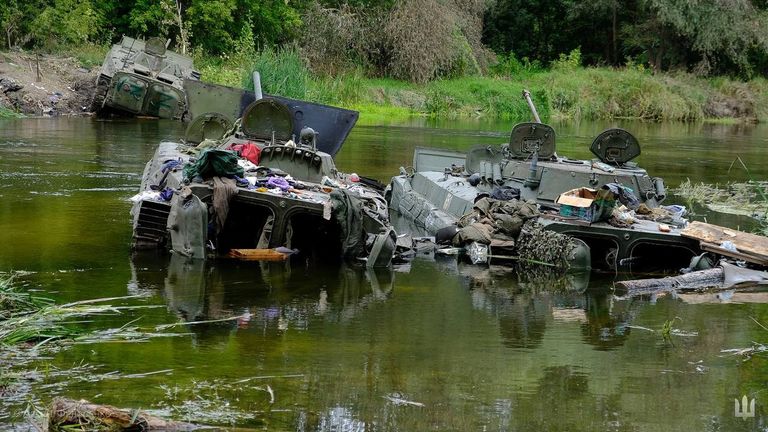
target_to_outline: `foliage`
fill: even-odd
[[[695,68],[702,73],[708,73],[717,67],[718,62],[729,62],[741,71],[750,72],[751,68],[748,56],[750,48],[759,47],[764,53],[768,46],[768,34],[764,31],[768,26],[768,12],[758,9],[751,0],[723,0],[704,2],[679,2],[672,0],[647,0],[649,10],[662,25],[669,27],[687,42],[691,49],[698,54],[699,59]]]
[[[580,48],[575,48],[567,54],[561,53],[558,59],[552,62],[551,67],[554,70],[562,70],[566,71],[571,70],[575,70],[581,66],[581,53]]]
[[[18,0],[7,0],[6,5],[0,11],[0,26],[3,30],[4,36],[3,40],[8,48],[14,46],[14,42],[18,36],[20,30],[23,17],[23,12],[19,4]]]
[[[76,58],[82,67],[89,69],[101,66],[109,49],[108,46],[91,43],[80,44],[76,49],[66,49],[64,52],[72,57]]]
[[[318,2],[313,2],[306,11],[303,19],[304,25],[300,40],[303,55],[314,72],[324,75],[332,75],[353,67],[355,59],[360,63],[365,63],[364,56],[360,56],[365,37],[363,13],[345,4],[337,8],[326,8]]]
[[[418,83],[490,73],[497,77],[517,78],[538,72],[547,64],[554,72],[606,65],[628,68],[643,72],[679,71],[704,76],[718,74],[748,78],[768,74],[768,4],[762,0],[716,0],[681,2],[676,0],[596,1],[558,0],[126,0],[5,0],[0,11],[1,45],[10,48],[59,50],[84,45],[104,47],[125,35],[169,37],[178,51],[191,52],[205,63],[200,69],[220,70],[219,81],[236,82],[232,75],[260,51],[296,51],[321,85],[333,87],[334,78],[362,73],[366,77],[392,77]],[[747,90],[757,98],[743,102],[741,109],[761,105],[761,95],[753,86]],[[755,112],[755,117],[764,118],[765,112]],[[734,87],[723,93],[744,91]]]
[[[18,118],[23,117],[22,115],[0,105],[0,119],[9,118]]]
[[[430,83],[426,91],[427,96],[425,110],[429,115],[440,116],[493,116],[505,118],[524,119],[529,119],[531,115],[528,107],[521,95],[525,87],[521,82],[496,79],[471,78],[459,80],[441,80]],[[548,116],[548,106],[545,94],[539,90],[533,90],[533,97],[542,116]]]
[[[499,77],[513,78],[520,77],[543,71],[541,63],[537,60],[531,61],[527,56],[520,59],[517,58],[514,52],[510,52],[505,55],[498,55],[497,60],[489,69],[492,74]]]
[[[196,45],[208,52],[217,53],[224,49],[233,46],[232,31],[235,27],[233,13],[237,6],[235,0],[192,0],[186,12],[187,22]]]
[[[640,0],[633,2],[620,2],[616,0],[598,0],[587,2],[571,0],[499,0],[486,12],[483,41],[499,53],[513,51],[519,55],[547,62],[555,61],[561,53],[580,47],[584,62],[589,65],[606,64],[619,65],[620,60],[628,56],[648,64],[655,72],[672,69],[685,69],[701,75],[735,72],[746,76],[766,69],[765,54],[768,50],[768,36],[764,30],[768,21],[768,6],[764,1],[742,0],[714,0],[695,2],[682,2],[674,0]]]
[[[49,49],[61,44],[72,44],[85,43],[97,33],[102,18],[97,13],[90,0],[56,0],[53,4],[45,7],[39,15],[31,22],[31,35],[38,45]]]
[[[485,64],[484,52],[480,42],[480,31],[482,24],[478,21],[484,10],[484,1],[480,0],[467,1],[405,0],[395,6],[384,25],[386,44],[390,50],[390,60],[387,73],[391,76],[416,82],[425,82],[434,78],[480,74]]]
[[[548,63],[556,59],[560,53],[569,51],[579,46],[578,39],[568,30],[571,26],[568,17],[568,2],[559,0],[497,0],[494,5],[489,8],[485,15],[485,24],[483,28],[483,41],[494,51],[504,53],[513,52],[520,56],[538,60],[544,63]]]
[[[359,104],[364,98],[365,84],[365,79],[361,70],[355,70],[340,76],[326,76],[311,79],[308,84],[306,97],[312,100],[322,103],[327,104],[347,106]]]
[[[245,68],[246,73],[242,78],[242,86],[253,91],[252,71],[259,71],[261,76],[262,90],[266,93],[301,99],[305,98],[307,91],[307,85],[310,75],[297,49],[293,48],[273,49],[265,49],[254,55],[253,59]]]
[[[270,49],[241,58],[237,55],[227,58],[202,56],[195,61],[207,80],[227,85],[251,87],[251,70],[262,71],[262,82],[265,92],[292,97],[302,97],[311,101],[355,108],[386,117],[386,113],[451,117],[494,116],[522,120],[530,119],[529,110],[520,95],[524,88],[531,90],[542,118],[588,119],[637,118],[651,120],[698,121],[715,118],[742,118],[758,120],[768,118],[768,80],[760,78],[742,82],[726,78],[708,79],[685,73],[654,74],[648,69],[634,64],[619,70],[609,68],[577,67],[577,53],[564,56],[564,64],[547,71],[535,62],[517,60],[514,55],[505,56],[492,70],[492,76],[481,76],[440,79],[421,84],[389,79],[367,77],[364,68],[350,69],[333,74],[312,75],[295,48],[279,50]]]

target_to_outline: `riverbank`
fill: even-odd
[[[98,66],[74,55],[43,55],[37,56],[33,53],[13,51],[14,52],[0,52],[0,117],[77,115],[86,114],[93,93],[93,89],[100,61]]]
[[[394,117],[427,116],[443,118],[495,117],[516,120],[530,119],[530,113],[521,95],[523,89],[530,89],[543,120],[588,120],[622,118],[665,121],[758,122],[768,120],[768,79],[758,78],[745,82],[724,77],[702,78],[686,73],[653,74],[648,70],[636,65],[620,69],[604,68],[586,68],[564,62],[549,69],[519,68],[513,72],[489,76],[474,76],[439,80],[418,84],[384,78],[368,78],[359,70],[345,71],[336,76],[317,76],[311,73],[297,54],[290,52],[275,53],[267,51],[252,56],[226,59],[199,56],[194,60],[205,81],[239,87],[250,84],[250,70],[261,70],[264,90],[269,93],[352,108],[360,111],[362,119],[372,121]],[[71,51],[68,55],[44,55],[40,56],[41,78],[38,82],[35,54],[12,52],[0,53],[0,118],[20,115],[76,115],[84,113],[92,94],[92,85],[107,48],[88,46]]]
[[[519,69],[516,73],[503,76],[474,76],[440,80],[419,84],[383,78],[368,78],[360,71],[348,71],[333,77],[312,75],[293,53],[261,53],[250,61],[197,59],[204,80],[232,86],[250,85],[250,70],[262,70],[262,83],[266,92],[358,109],[363,119],[417,116],[429,116],[446,118],[495,117],[518,120],[530,119],[530,112],[521,95],[523,89],[529,89],[543,119],[589,120],[623,118],[663,121],[758,122],[768,120],[768,80],[759,77],[746,82],[723,77],[702,78],[686,73],[653,74],[641,66],[634,65],[619,69],[578,67],[565,62],[550,69]]]

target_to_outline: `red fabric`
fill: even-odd
[[[233,145],[229,147],[238,153],[242,157],[257,165],[259,164],[261,150],[258,146],[254,144],[249,142],[249,143]]]

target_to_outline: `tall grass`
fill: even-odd
[[[426,100],[425,112],[433,116],[461,117],[472,116],[485,116],[518,119],[531,119],[531,113],[522,95],[523,91],[526,87],[524,83],[517,81],[480,77],[434,81],[425,86]],[[541,116],[547,117],[549,110],[546,93],[540,89],[532,89],[534,99]]]
[[[105,59],[106,55],[110,48],[110,45],[102,45],[91,43],[86,43],[73,47],[69,48],[64,51],[64,54],[68,55],[77,59],[80,65],[86,69],[90,69],[101,66]]]
[[[242,78],[242,86],[249,90],[253,90],[252,72],[256,71],[260,72],[262,89],[264,93],[299,99],[306,99],[310,74],[309,70],[305,65],[297,49],[293,48],[274,49],[268,48],[256,53],[250,58],[246,60]]]
[[[12,110],[7,108],[0,105],[0,119],[11,118],[21,118],[24,116]]]
[[[633,118],[660,121],[698,121],[715,118],[730,117],[757,120],[768,120],[768,79],[758,78],[745,83],[724,77],[706,79],[683,73],[653,74],[641,65],[629,64],[625,68],[581,67],[577,51],[564,55],[546,70],[541,64],[524,59],[519,60],[511,54],[501,58],[488,76],[474,76],[436,80],[419,84],[385,78],[368,78],[360,68],[346,69],[334,75],[313,75],[297,48],[267,49],[257,52],[245,49],[226,58],[198,56],[196,63],[206,81],[252,89],[252,71],[257,70],[261,73],[262,88],[266,93],[359,109],[377,115],[423,115],[439,117],[472,117],[483,116],[522,120],[530,119],[530,111],[521,95],[523,89],[530,89],[542,119],[589,119]]]
[[[698,120],[704,117],[704,106],[707,101],[707,93],[703,85],[688,79],[680,79],[669,75],[655,76],[643,71],[628,69],[618,71],[606,68],[577,68],[568,70],[554,69],[535,77],[536,86],[547,94],[553,114],[557,117],[594,119],[599,118],[635,118],[653,120]]]

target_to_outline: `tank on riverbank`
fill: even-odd
[[[96,86],[90,109],[97,114],[112,111],[124,114],[172,119],[181,119],[186,111],[186,103],[183,85],[184,79],[199,80],[200,74],[195,69],[191,58],[166,49],[167,42],[159,38],[151,38],[145,41],[124,36],[122,41],[111,48],[103,63],[96,81]]]
[[[519,247],[520,237],[510,239],[509,231],[519,233],[523,222],[533,218],[542,228],[582,240],[589,247],[590,267],[627,268],[641,264],[669,268],[683,268],[701,249],[696,241],[680,235],[687,222],[682,217],[683,208],[662,206],[666,195],[663,179],[651,176],[633,161],[641,153],[640,145],[633,135],[623,129],[608,129],[597,136],[589,147],[597,159],[576,160],[556,154],[556,133],[551,126],[540,123],[532,106],[537,122],[517,124],[513,129],[509,141],[505,144],[477,146],[464,153],[425,148],[416,148],[411,171],[401,168],[401,175],[393,177],[387,194],[391,209],[398,212],[427,235],[447,234],[455,245],[466,245],[467,240],[487,244],[486,256],[494,257],[494,243],[506,248],[504,241],[516,241],[512,248]],[[506,230],[513,205],[501,204],[512,201],[534,203],[538,212],[512,213],[514,230]],[[444,228],[456,226],[455,233]],[[547,248],[540,241],[537,246]]]

